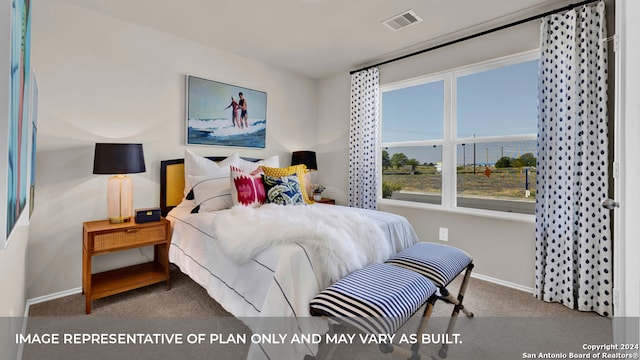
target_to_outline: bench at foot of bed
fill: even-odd
[[[365,333],[372,334],[393,334],[418,310],[427,302],[418,331],[419,336],[425,330],[432,311],[437,289],[434,283],[427,278],[413,271],[388,264],[380,264],[372,264],[352,273],[320,293],[310,303],[311,314],[315,316],[327,316],[340,323],[348,324]],[[391,352],[399,354],[405,358],[420,359],[418,352],[420,344],[415,344],[410,350],[391,344],[381,345],[382,352]]]
[[[420,242],[390,257],[385,263],[391,264],[417,272],[430,279],[439,288],[439,299],[454,305],[447,331],[448,336],[452,335],[458,315],[460,311],[469,317],[473,317],[473,313],[464,307],[463,300],[473,267],[473,258],[462,250],[452,246],[428,242]],[[446,287],[464,271],[465,273],[458,294],[454,297]],[[448,345],[444,343],[439,352],[440,357],[447,358]]]
[[[391,257],[384,264],[372,264],[349,275],[323,291],[310,302],[311,315],[332,317],[337,322],[349,324],[366,333],[377,334],[393,334],[423,305],[427,303],[416,335],[420,337],[425,330],[435,302],[439,299],[454,305],[447,329],[447,335],[452,336],[458,314],[462,310],[469,318],[474,315],[463,306],[463,300],[473,266],[473,259],[461,249],[436,243],[420,242]],[[379,347],[385,353],[393,353],[408,359],[420,359],[419,344],[414,344],[410,350],[393,344],[384,344]],[[446,288],[462,271],[466,272],[457,296],[452,296]],[[443,344],[439,351],[440,358],[447,358],[448,344]]]

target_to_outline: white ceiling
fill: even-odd
[[[70,3],[177,36],[264,62],[306,76],[317,79],[347,71],[429,46],[563,6],[569,4],[567,0],[301,0],[64,0]],[[424,21],[394,33],[380,22],[409,9],[414,10]]]

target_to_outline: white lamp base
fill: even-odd
[[[107,216],[111,224],[112,223],[120,223],[129,221],[133,215],[133,187],[131,179],[124,175],[117,175],[110,178],[107,185]]]

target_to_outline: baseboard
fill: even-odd
[[[25,319],[29,314],[29,310],[30,306],[36,304],[68,296],[78,294],[82,292],[82,286],[77,288],[71,289],[59,292],[38,297],[27,300],[25,308],[25,315],[24,313]]]
[[[46,295],[39,297],[28,299],[25,304],[25,308],[22,327],[21,331],[22,335],[26,335],[27,329],[27,322],[29,314],[29,310],[31,305],[56,299],[71,295],[74,295],[82,292],[82,287],[72,289],[68,290]],[[22,360],[23,350],[24,344],[19,344],[17,360]]]
[[[494,278],[480,274],[476,273],[472,273],[470,277],[475,278],[492,283],[503,286],[522,291],[533,294],[535,289],[514,283]]]

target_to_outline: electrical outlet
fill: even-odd
[[[444,241],[448,241],[448,228],[441,228],[443,227],[439,228],[439,240]]]

